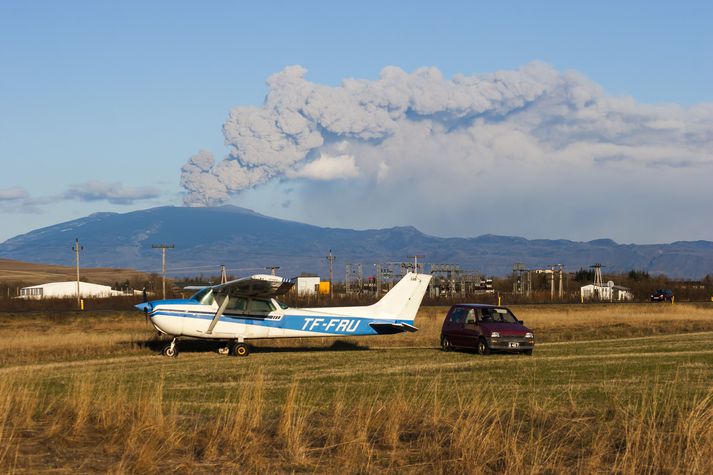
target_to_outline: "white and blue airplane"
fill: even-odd
[[[274,298],[285,293],[295,284],[294,280],[271,275],[258,274],[220,284],[202,288],[189,299],[161,300],[142,303],[135,306],[144,312],[158,331],[175,338],[161,351],[164,356],[174,357],[178,355],[177,341],[182,337],[231,341],[229,353],[236,356],[247,356],[251,349],[244,341],[251,339],[376,335],[418,331],[413,324],[418,309],[428,286],[431,276],[409,272],[382,298],[373,305],[366,306],[311,308],[290,308]]]

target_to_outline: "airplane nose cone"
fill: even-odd
[[[135,305],[135,308],[145,312],[150,312],[152,309],[150,302],[145,302]]]

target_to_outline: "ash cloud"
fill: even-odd
[[[407,187],[426,198],[439,199],[446,183],[452,201],[472,204],[487,195],[506,191],[495,180],[504,180],[521,188],[520,199],[531,193],[547,196],[549,188],[569,189],[576,197],[588,182],[602,179],[612,182],[611,191],[627,189],[643,200],[648,190],[644,178],[673,170],[680,180],[688,173],[698,177],[700,169],[709,173],[713,164],[713,103],[684,107],[674,104],[641,104],[630,98],[607,95],[600,86],[574,71],[561,72],[541,62],[533,62],[519,69],[446,78],[435,68],[419,68],[410,74],[396,67],[385,67],[377,80],[348,79],[336,88],[307,81],[305,68],[293,65],[267,79],[268,93],[262,107],[234,107],[222,129],[229,154],[217,162],[209,151],[200,151],[182,167],[181,183],[186,206],[207,206],[225,203],[232,195],[278,179],[296,183],[303,197],[329,190],[329,184],[349,180],[349,191],[341,185],[338,199],[355,199],[368,192],[372,200],[391,199],[395,213],[402,211],[408,219],[412,199],[400,204],[392,191]],[[364,202],[364,217],[376,204]],[[468,205],[454,204],[455,208],[468,209]],[[428,205],[418,209],[428,214]],[[431,212],[438,215],[438,205]]]

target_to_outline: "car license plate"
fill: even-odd
[[[509,348],[518,348],[519,346],[519,342],[509,342],[508,345]]]

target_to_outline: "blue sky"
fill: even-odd
[[[394,65],[409,73],[424,65],[438,68],[446,78],[520,68],[533,61],[542,61],[561,73],[572,69],[602,87],[608,96],[630,96],[639,104],[677,103],[685,107],[713,101],[713,4],[709,2],[358,2],[87,2],[0,2],[0,157],[4,171],[0,176],[0,240],[40,227],[100,211],[125,211],[182,202],[181,167],[200,149],[210,150],[219,160],[227,153],[221,128],[233,106],[260,106],[268,90],[265,79],[291,65],[302,65],[310,82],[336,87],[346,78],[377,79],[383,67]],[[654,242],[684,239],[712,239],[710,225],[696,225],[704,209],[691,211],[690,221],[677,226],[650,223],[642,229],[629,217],[587,228],[579,226],[577,204],[568,210],[561,226],[516,225],[506,217],[483,219],[488,228],[452,226],[429,215],[405,215],[397,209],[366,220],[356,211],[352,222],[325,213],[309,215],[309,196],[334,192],[335,184],[321,184],[291,198],[292,205],[269,197],[304,188],[302,182],[285,183],[278,180],[235,194],[231,201],[268,214],[325,225],[359,227],[411,224],[438,235],[517,234],[532,237],[591,239],[607,236],[623,242]],[[674,205],[682,210],[690,200],[708,200],[712,197],[702,184]],[[671,189],[686,188],[687,175],[671,174]],[[705,162],[695,175],[711,176],[710,163]],[[635,198],[643,202],[649,197],[642,190]],[[555,194],[553,202],[568,200]]]

